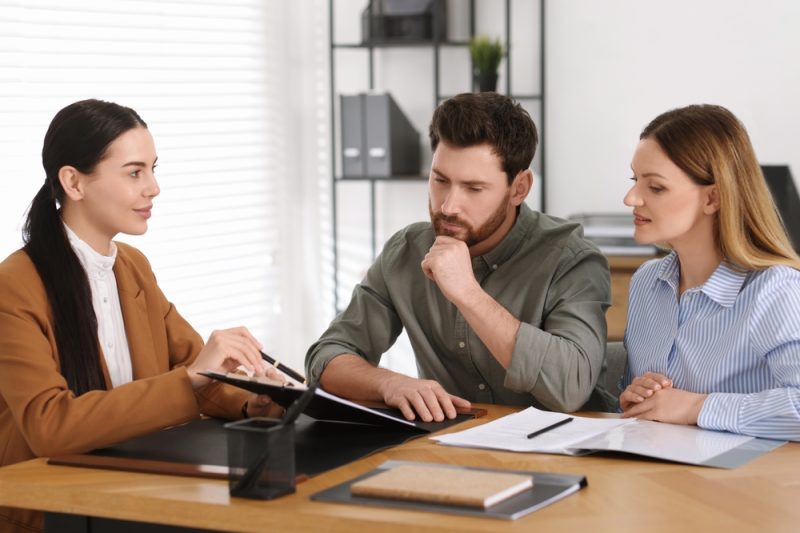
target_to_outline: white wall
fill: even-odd
[[[560,0],[547,2],[546,152],[548,177],[547,210],[558,217],[578,212],[625,212],[621,199],[629,186],[631,156],[642,128],[661,111],[694,103],[716,103],[727,107],[739,117],[748,129],[759,159],[765,163],[790,163],[795,180],[800,180],[800,142],[796,128],[800,121],[800,3],[789,0],[674,0],[667,2],[632,0]]]

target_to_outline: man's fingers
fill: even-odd
[[[455,418],[457,414],[455,404],[454,406],[453,397],[442,388],[438,386],[434,391],[438,405],[443,413],[443,417],[441,420],[437,419],[438,422],[444,419],[444,417],[451,419]]]
[[[437,422],[443,421],[446,414],[446,406],[442,405],[438,390],[432,389],[420,391],[420,395],[425,403],[427,408],[431,415],[433,420]],[[449,404],[449,397],[445,399]],[[451,404],[450,409],[454,412]],[[447,396],[446,393],[443,395]]]
[[[400,409],[406,419],[413,420],[417,417],[425,422],[435,421],[440,422],[447,418],[452,419],[457,415],[456,406],[463,408],[470,408],[470,403],[464,399],[448,394],[437,381],[412,378],[406,376],[398,375],[388,380],[382,394],[386,404]]]
[[[400,410],[402,414],[405,419],[411,421],[416,418],[416,414],[411,406],[409,402],[406,398],[400,397],[396,401],[386,405],[390,405]]]
[[[433,272],[427,255],[426,257],[421,263],[421,268],[425,276],[432,281],[435,281]]]
[[[413,391],[410,398],[408,399],[414,409],[421,419],[425,422],[429,422],[433,420],[433,416],[428,407],[424,399],[421,394],[417,391]]]
[[[467,400],[457,396],[453,395],[448,395],[451,401],[456,408],[467,409],[471,409],[471,402]]]

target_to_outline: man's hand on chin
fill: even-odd
[[[473,272],[469,250],[465,242],[452,237],[439,235],[421,263],[421,267],[425,276],[434,281],[447,299],[454,303],[466,297],[470,292],[480,288]]]

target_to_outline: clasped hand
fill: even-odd
[[[623,418],[637,418],[677,424],[695,425],[707,395],[673,388],[672,380],[661,374],[653,372],[648,372],[643,375],[635,378],[620,396],[620,406],[623,411]]]

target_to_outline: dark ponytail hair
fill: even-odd
[[[113,103],[90,99],[74,103],[59,111],[53,119],[44,138],[42,158],[46,176],[45,182],[32,201],[23,230],[24,249],[34,264],[46,290],[51,309],[61,369],[70,389],[77,395],[93,390],[102,390],[106,388],[100,360],[101,354],[97,334],[97,319],[94,312],[87,274],[70,244],[60,216],[59,210],[65,194],[58,176],[60,168],[70,165],[82,173],[90,175],[105,156],[108,146],[123,133],[137,127],[146,127],[145,123],[134,110]]]

